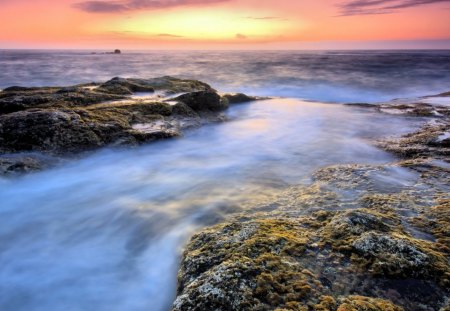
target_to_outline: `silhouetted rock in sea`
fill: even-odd
[[[228,108],[228,101],[207,84],[196,80],[184,80],[166,76],[152,79],[127,79],[117,77],[100,84],[95,83],[65,87],[37,87],[29,88],[17,86],[7,88],[0,92],[0,154],[7,154],[23,152],[38,152],[55,155],[69,155],[105,146],[136,145],[155,140],[180,136],[183,130],[206,122],[221,121],[225,117],[219,112]],[[25,163],[31,163],[28,159],[17,159]],[[39,167],[31,164],[19,167]],[[12,170],[15,166],[8,166],[8,170]],[[30,170],[20,169],[25,172]]]
[[[231,215],[226,222],[202,230],[192,237],[183,254],[178,277],[178,294],[173,306],[173,311],[210,310],[321,310],[342,311],[409,310],[414,311],[437,310],[450,310],[450,263],[450,202],[449,191],[450,179],[449,140],[450,107],[420,103],[390,103],[379,105],[354,105],[356,109],[372,109],[381,113],[395,113],[427,122],[421,130],[399,137],[390,137],[375,143],[401,157],[394,162],[381,165],[334,165],[322,168],[312,174],[312,184],[291,187],[274,199],[268,199]],[[415,175],[406,180],[379,182],[387,172]]]

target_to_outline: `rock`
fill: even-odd
[[[312,274],[292,259],[299,257],[304,252],[307,238],[301,230],[297,231],[298,223],[281,221],[260,221],[220,225],[195,236],[185,252],[179,277],[178,296],[174,303],[173,310],[267,310],[279,307],[300,306],[301,302],[311,301],[318,299],[316,294],[321,285],[316,283]]]
[[[437,309],[445,303],[445,294],[450,274],[450,268],[444,255],[436,251],[432,244],[412,238],[403,234],[395,217],[361,209],[351,211],[330,212],[322,211],[289,219],[261,219],[220,224],[204,230],[193,237],[184,252],[178,279],[178,293],[172,310],[379,310],[423,310],[416,305]]]
[[[26,91],[33,90],[36,88],[32,88],[17,86],[10,86],[12,87],[8,87],[4,89],[3,88],[3,92],[15,92]]]
[[[436,95],[439,96],[445,97],[450,96],[450,92],[445,92],[440,94]]]
[[[130,95],[136,92],[154,92],[154,88],[146,83],[144,80],[132,79],[127,79],[116,77],[100,85],[96,90],[102,92],[113,94],[124,95]]]
[[[40,88],[10,87],[0,93],[0,153],[7,153],[35,151],[61,156],[105,146],[113,146],[125,144],[135,145],[155,140],[181,136],[181,130],[208,122],[220,121],[223,115],[214,113],[227,107],[226,103],[208,84],[195,80],[184,80],[166,76],[152,79],[114,78],[102,84],[91,83],[65,87],[44,87]],[[136,92],[153,92],[158,89],[158,94],[154,96],[136,97],[129,96]],[[188,93],[180,97],[190,104],[180,101],[174,105],[170,103],[176,93]],[[31,170],[34,164],[30,161],[26,161],[21,164],[24,171]],[[203,112],[202,117],[188,105],[197,108]],[[5,169],[11,168],[14,163],[4,162]]]
[[[209,85],[203,82],[196,80],[188,80],[180,79],[168,76],[150,79],[145,80],[147,84],[152,86],[156,90],[163,90],[169,94],[173,94],[189,92],[204,91],[211,91],[215,92],[215,90]]]
[[[228,108],[228,102],[220,97],[216,92],[210,91],[199,91],[197,92],[193,92],[181,95],[175,98],[174,100],[184,103],[195,111],[219,111],[224,110]]]
[[[22,111],[0,116],[0,145],[2,149],[10,152],[25,151],[39,151],[70,152],[84,150],[94,148],[102,145],[100,140],[89,124],[85,123],[79,115],[72,111],[44,110],[34,110],[30,111]]]
[[[379,146],[387,151],[394,153],[404,158],[409,158],[432,157],[445,160],[450,156],[450,138],[448,133],[450,133],[450,121],[442,121],[438,123],[431,123],[425,124],[422,128],[415,132],[407,134],[399,138],[389,138],[379,142]]]
[[[67,108],[79,106],[87,106],[102,102],[124,99],[124,97],[120,95],[100,93],[75,87],[70,87],[66,88],[54,88],[30,89],[23,91],[8,92],[0,97],[0,115],[24,110],[34,108]]]
[[[173,94],[187,92],[207,91],[216,92],[208,84],[195,80],[184,80],[166,76],[164,77],[149,79],[134,79],[128,78],[128,79],[116,77],[100,85],[97,89],[98,91],[115,94],[130,95],[134,92],[152,92],[155,90],[162,90],[168,94]]]
[[[371,231],[373,230],[385,232],[389,231],[392,227],[388,225],[393,225],[394,220],[376,212],[372,212],[367,210],[360,209],[358,210],[352,210],[344,212],[333,217],[327,227],[329,227],[331,231],[331,235],[335,238],[342,238],[351,235],[359,235],[365,232]]]
[[[223,95],[223,98],[227,99],[230,104],[244,103],[247,102],[258,100],[258,98],[246,95],[242,93],[238,93],[234,94],[227,94]]]
[[[42,170],[45,166],[45,164],[35,158],[27,156],[14,156],[9,157],[0,157],[0,175],[11,175],[27,173]]]
[[[386,300],[367,297],[352,295],[354,296],[342,297],[339,300],[339,306],[336,311],[403,311],[404,309],[396,305],[391,302]]]
[[[181,102],[172,106],[172,112],[175,116],[176,115],[187,117],[191,117],[196,118],[200,116],[191,108],[187,105]]]
[[[114,54],[121,54],[121,50],[117,49],[115,51],[114,49]]]
[[[399,273],[404,274],[417,274],[422,273],[422,270],[427,268],[431,261],[430,257],[419,249],[407,239],[397,238],[388,235],[371,232],[366,232],[352,244],[354,251],[362,257],[374,259],[374,263],[371,263],[373,269],[382,270],[375,272],[385,275],[395,275]]]
[[[377,108],[377,105],[372,104],[368,103],[359,103],[355,102],[357,103],[346,103],[345,105],[356,107],[365,108]]]

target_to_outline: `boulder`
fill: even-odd
[[[235,104],[248,102],[258,100],[258,98],[241,93],[237,93],[235,94],[227,94],[223,95],[223,98],[227,99],[230,104]]]
[[[195,111],[220,111],[224,110],[228,108],[228,101],[221,98],[216,92],[210,91],[200,91],[196,92],[192,92],[184,94],[175,98],[175,100],[184,103]]]

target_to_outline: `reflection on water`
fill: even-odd
[[[375,115],[340,105],[310,103],[286,99],[276,99],[234,106],[228,112],[229,122],[207,126],[188,133],[182,138],[152,144],[140,148],[117,150],[104,150],[59,168],[13,180],[0,180],[0,244],[0,310],[168,310],[175,293],[178,254],[184,242],[196,228],[218,221],[228,213],[239,211],[241,202],[259,200],[293,184],[308,183],[312,172],[322,166],[338,163],[382,163],[392,160],[391,156],[369,145],[367,140],[375,135],[379,136],[411,130],[405,121],[394,116]]]

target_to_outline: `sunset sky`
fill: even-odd
[[[450,48],[450,0],[167,0],[119,0],[115,1],[51,0],[0,0],[0,17],[2,28],[0,35],[0,48],[35,48],[126,49],[296,49],[375,48]]]

